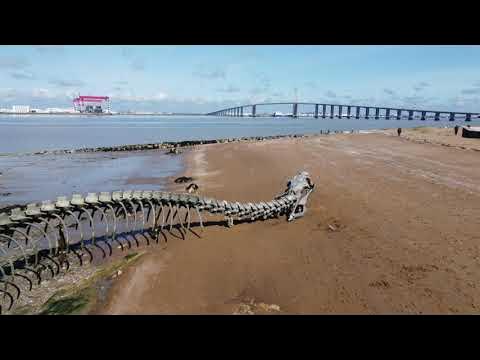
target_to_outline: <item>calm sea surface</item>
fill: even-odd
[[[31,202],[37,202],[49,199],[54,200],[58,196],[74,193],[80,193],[122,190],[140,190],[144,189],[161,190],[167,186],[166,179],[182,169],[182,157],[166,155],[157,151],[144,151],[146,152],[87,153],[52,155],[20,155],[0,156],[0,206]]]
[[[399,127],[432,126],[450,126],[466,124],[462,119],[451,123],[447,119],[439,121],[367,119],[327,119],[277,117],[237,118],[229,117],[185,116],[66,116],[31,115],[8,116],[0,116],[0,153],[19,153],[58,149],[75,149],[79,148],[131,144],[153,143],[165,141],[197,140],[234,137],[316,133],[322,130],[364,130]],[[468,123],[474,126],[480,126],[479,118]]]

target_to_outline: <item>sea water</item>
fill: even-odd
[[[479,118],[467,123],[462,120],[451,122],[446,119],[439,121],[414,119],[416,120],[372,119],[323,118],[303,117],[296,118],[286,117],[241,117],[185,116],[74,116],[49,115],[0,115],[0,154],[32,152],[45,150],[66,149],[134,144],[156,143],[166,141],[202,140],[239,137],[318,133],[322,130],[341,131],[364,130],[401,127],[406,128],[420,126],[434,126],[438,127],[470,124],[475,127],[480,125]]]

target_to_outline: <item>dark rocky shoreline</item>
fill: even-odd
[[[54,150],[47,150],[24,154],[27,155],[62,154],[79,153],[106,152],[131,151],[153,150],[158,149],[168,150],[176,148],[188,147],[209,144],[236,142],[259,141],[271,140],[283,138],[302,138],[339,133],[344,133],[344,131],[321,131],[320,133],[314,134],[304,134],[264,136],[234,138],[230,138],[207,140],[191,140],[175,142],[147,143],[149,144],[137,144],[89,148]]]

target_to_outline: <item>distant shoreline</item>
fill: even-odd
[[[83,113],[57,112],[53,113],[39,113],[35,112],[31,113],[22,113],[4,112],[0,112],[0,115],[28,116],[33,115],[33,116],[48,115],[48,116],[55,115],[59,115],[66,116],[64,115],[75,116],[93,116],[91,117],[100,116],[119,116],[119,115],[123,116],[127,115],[131,116],[206,116],[206,114],[192,113],[126,113],[122,112],[111,114],[113,113],[101,113],[101,114]]]
[[[121,112],[115,113],[103,113],[99,114],[91,113],[74,113],[66,112],[44,113],[33,112],[27,113],[0,112],[0,116],[4,115],[17,116],[86,116],[91,117],[114,116],[210,116],[206,113],[135,113]],[[292,117],[291,115],[275,116],[270,115],[266,114],[257,114],[255,118],[283,118]],[[233,118],[252,118],[254,117],[247,115],[242,116],[237,117],[231,116]],[[298,116],[298,118],[313,118],[313,115],[304,115],[302,116]],[[443,121],[448,120],[448,117],[444,117],[434,121]],[[469,122],[468,120],[460,119],[456,119],[452,121],[450,120],[448,121],[453,122],[457,120],[460,122],[462,121]],[[407,120],[412,121],[405,116],[400,120]],[[432,117],[427,119],[423,121],[430,121],[435,119]],[[420,120],[420,117],[416,117],[412,120]],[[342,118],[348,118],[342,115]]]

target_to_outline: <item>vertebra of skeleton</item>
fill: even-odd
[[[184,237],[196,224],[203,232],[204,224],[202,213],[224,217],[227,226],[232,227],[235,222],[264,220],[286,214],[287,221],[292,221],[304,215],[308,198],[314,187],[307,172],[302,171],[288,181],[286,190],[272,201],[253,203],[230,202],[201,197],[188,193],[173,193],[147,190],[143,191],[121,191],[94,193],[88,193],[86,197],[74,193],[71,198],[61,196],[54,202],[48,200],[38,204],[29,204],[25,207],[14,208],[7,212],[0,212],[0,282],[5,283],[5,290],[0,291],[8,295],[0,297],[13,299],[7,286],[18,288],[14,283],[20,277],[27,277],[34,273],[40,283],[42,270],[54,264],[59,269],[65,263],[69,269],[70,261],[75,260],[82,266],[85,253],[93,260],[93,250],[100,249],[104,258],[107,253],[102,244],[108,248],[108,254],[111,255],[111,246],[115,241],[123,251],[126,242],[131,246],[126,233],[146,232],[158,243],[158,235],[165,230],[172,231],[174,226]],[[196,223],[191,222],[196,216]]]

